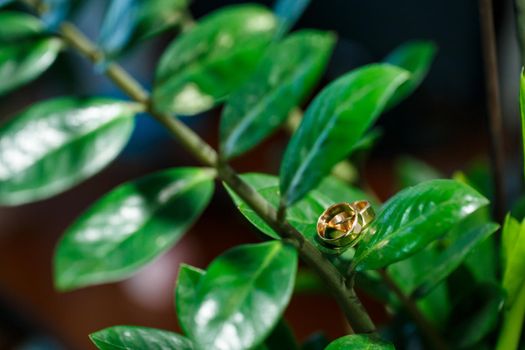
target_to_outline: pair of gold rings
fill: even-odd
[[[325,247],[335,249],[354,247],[364,236],[368,228],[375,217],[375,213],[371,205],[368,201],[362,200],[349,203],[341,203],[335,204],[326,209],[319,218],[317,224],[317,232],[320,243]]]

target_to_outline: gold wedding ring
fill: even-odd
[[[363,200],[350,203],[341,203],[335,204],[326,209],[319,218],[317,224],[317,231],[318,237],[322,245],[329,248],[335,248],[352,247],[356,245],[364,235],[367,229],[375,217],[375,213],[371,205],[368,201]]]

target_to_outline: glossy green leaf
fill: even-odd
[[[395,262],[403,259],[417,252],[436,239],[442,236],[461,220],[478,209],[488,204],[488,200],[468,186],[453,180],[431,180],[406,189],[398,193],[385,204],[370,227],[374,234],[366,237],[360,244],[355,256],[354,266],[357,270],[374,269],[381,268]]]
[[[58,245],[55,256],[55,283],[60,290],[67,290],[84,286],[120,280],[128,277],[173,246],[195,221],[206,207],[212,195],[214,172],[208,169],[192,168],[174,168],[149,175],[140,179],[121,185],[100,199],[91,207],[68,229]]]
[[[394,346],[391,344],[383,341],[373,336],[369,335],[356,334],[354,335],[348,335],[331,342],[325,350],[366,350],[395,350]]]
[[[58,98],[35,104],[16,116],[0,128],[0,203],[6,205],[17,205],[51,197],[70,188],[100,171],[118,155],[127,142],[133,129],[134,122],[133,117],[141,108],[136,104],[116,100],[97,98],[88,99],[66,98]]]
[[[517,350],[523,333],[523,324],[525,313],[525,289],[522,289],[510,308],[505,308],[503,324],[500,331],[496,350]]]
[[[66,18],[69,13],[71,4],[75,0],[41,0],[41,8],[45,10],[39,14],[42,20],[45,24],[47,28],[54,30],[58,29],[60,25]]]
[[[248,183],[253,188],[275,207],[278,202],[278,178],[274,176],[263,174],[245,174],[241,175],[242,179]],[[238,196],[232,189],[225,185],[228,192],[240,212],[257,228],[262,232],[274,239],[280,239],[280,236],[261,218],[257,215],[255,211]]]
[[[280,19],[279,28],[277,35],[279,37],[283,35],[291,29],[295,24],[301,16],[308,6],[311,0],[276,0],[274,4],[274,11],[278,18]]]
[[[163,349],[186,350],[193,350],[194,348],[190,340],[178,334],[163,330],[145,327],[129,326],[115,326],[95,332],[89,336],[91,340],[99,350],[124,350]]]
[[[141,39],[150,37],[180,23],[182,19],[183,14],[188,4],[188,0],[126,0],[122,1],[115,1],[109,2],[99,35],[98,44],[108,56],[114,56]]]
[[[297,265],[297,253],[294,248],[278,241],[240,246],[228,251],[213,261],[196,287],[196,297],[192,307],[192,316],[183,328],[189,331],[189,336],[199,349],[226,349],[231,350],[251,348],[261,343],[273,329],[288,303],[292,293]]]
[[[521,223],[508,215],[503,226],[502,239],[502,252],[504,269],[503,272],[503,288],[507,291],[506,303],[506,307],[510,308],[518,297],[525,289],[525,220]]]
[[[454,240],[450,246],[435,260],[429,268],[421,272],[417,278],[419,286],[415,293],[418,297],[425,295],[443,280],[459,266],[471,250],[499,229],[498,223],[485,223],[475,224],[469,227],[461,224],[455,228],[453,234],[459,237],[452,237]]]
[[[57,38],[43,36],[43,26],[38,20],[31,16],[19,12],[0,12],[0,22],[2,25],[0,31],[0,96],[20,86],[33,80],[46,70],[54,61],[62,46],[61,41]]]
[[[494,282],[498,280],[499,267],[498,263],[499,259],[497,248],[497,234],[489,237],[476,246],[465,258],[464,263],[477,282]]]
[[[367,151],[371,149],[379,140],[383,134],[383,131],[378,127],[369,131],[363,136],[361,138],[354,146],[352,150],[352,152]]]
[[[106,53],[111,56],[124,48],[128,43],[135,28],[137,18],[140,11],[140,0],[120,0],[108,2],[106,12],[102,24],[98,40],[98,46]]]
[[[201,19],[195,27],[179,36],[167,49],[163,55],[158,66],[153,94],[154,105],[158,110],[185,115],[192,115],[207,110],[226,97],[246,80],[254,70],[272,39],[277,27],[277,20],[270,11],[258,5],[245,4],[233,6],[224,7]]]
[[[197,296],[198,286],[201,279],[207,271],[185,264],[181,264],[175,290],[175,301],[177,317],[180,325],[185,334],[189,334],[191,330],[186,327],[192,324],[193,312],[192,308],[196,300]]]
[[[316,97],[306,111],[301,124],[293,136],[286,150],[280,171],[282,201],[287,207],[303,198],[309,191],[316,187],[325,176],[329,174],[333,166],[346,157],[383,110],[385,105],[399,85],[408,79],[408,73],[400,68],[383,64],[376,64],[357,69],[345,75],[329,85]]]
[[[412,294],[418,285],[418,276],[420,276],[425,269],[430,269],[434,261],[438,259],[439,255],[439,250],[436,246],[438,242],[434,242],[415,254],[407,258],[392,264],[387,267],[387,271],[392,278],[397,282],[404,293],[408,295]]]
[[[493,283],[499,280],[499,258],[497,237],[491,236],[476,246],[467,256],[464,261],[465,266],[474,278],[476,282]],[[492,182],[488,165],[483,162],[476,161],[467,167],[466,173],[456,172],[453,177],[454,179],[470,186],[489,199],[492,198]],[[491,209],[487,206],[475,213],[479,222],[489,222],[491,217]]]
[[[182,263],[179,271],[179,275],[175,292],[175,298],[177,314],[181,327],[187,335],[190,331],[185,327],[191,324],[193,315],[192,309],[197,297],[198,285],[203,276],[205,275],[206,271]],[[285,321],[281,319],[274,328],[264,343],[257,347],[257,350],[276,350],[280,349],[285,350],[292,350],[297,349],[297,344],[291,330]]]
[[[189,4],[189,0],[142,0],[139,13],[137,18],[136,33],[139,38],[147,38],[181,24],[184,13],[186,11]]]
[[[384,60],[384,62],[403,68],[411,73],[410,79],[403,83],[394,94],[388,103],[388,108],[390,108],[397,104],[408,96],[419,86],[426,75],[435,56],[437,49],[436,45],[432,42],[428,41],[412,41],[401,45],[390,53]]]
[[[305,30],[292,34],[283,41],[270,49],[267,55],[261,62],[254,74],[239,90],[231,95],[225,107],[220,125],[221,151],[223,157],[228,159],[241,154],[254,147],[284,123],[292,109],[298,106],[311,91],[321,76],[328,62],[335,40],[334,36],[330,33],[310,30]]]
[[[304,199],[288,209],[287,214],[287,220],[309,240],[313,243],[317,244],[316,235],[316,226],[318,218],[326,208],[335,203],[344,201],[351,202],[357,200],[367,199],[367,195],[361,191],[351,187],[339,180],[329,177],[321,183],[318,190],[311,191]],[[277,177],[269,175],[253,173],[240,176],[271,204],[277,209],[279,201],[279,181]],[[241,213],[257,228],[269,236],[275,239],[279,239],[279,235],[269,226],[245,203],[231,190],[231,189],[227,188],[229,193]],[[318,247],[323,250],[321,246]]]
[[[404,188],[416,185],[423,182],[440,178],[444,178],[444,176],[438,171],[426,163],[415,158],[405,156],[399,159],[396,163],[396,170],[400,188]]]
[[[39,21],[36,17],[19,12],[3,11],[0,14],[0,20],[3,25],[0,28],[0,46],[8,42],[15,42],[27,38],[32,38],[36,37],[42,33],[44,29],[41,21]]]

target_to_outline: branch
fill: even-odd
[[[505,192],[503,131],[499,83],[498,79],[497,52],[493,17],[492,0],[479,0],[481,34],[485,75],[485,82],[487,103],[487,107],[489,118],[490,144],[490,149],[495,192],[494,201],[494,212],[497,220],[501,222],[503,220],[505,209]]]
[[[321,278],[335,297],[355,332],[362,333],[375,333],[375,326],[352,288],[347,288],[345,279],[330,261],[324,257],[318,249],[304,238],[302,234],[285,221],[279,222],[275,208],[248,184],[241,179],[228,164],[219,164],[216,151],[189,128],[175,117],[155,111],[151,103],[149,93],[131,76],[119,64],[113,63],[107,66],[105,74],[132,99],[145,105],[148,112],[171,132],[186,150],[199,160],[204,165],[217,168],[219,178],[227,184],[266,222],[287,242],[295,246],[298,250],[301,257]],[[94,63],[99,62],[104,59],[104,54],[71,23],[64,23],[60,28],[60,35],[68,44]]]
[[[384,270],[378,270],[385,284],[392,290],[416,324],[432,346],[437,350],[445,350],[449,348],[447,344],[435,328],[420,311],[416,303],[403,292],[389,274]]]

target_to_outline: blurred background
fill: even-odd
[[[52,258],[55,244],[67,226],[97,198],[120,183],[163,168],[182,165],[198,165],[157,123],[146,116],[140,116],[133,137],[122,155],[101,173],[68,192],[49,200],[13,208],[0,208],[0,349],[92,349],[87,334],[115,324],[140,325],[175,330],[179,329],[173,307],[173,289],[180,261],[203,268],[217,255],[235,244],[258,241],[254,230],[240,215],[223,189],[218,186],[212,203],[198,222],[176,247],[132,278],[123,282],[64,293],[54,292],[52,280]],[[353,68],[379,60],[403,42],[415,39],[429,39],[437,44],[438,52],[427,78],[416,92],[399,106],[382,116],[378,124],[383,135],[363,162],[363,178],[383,200],[396,191],[396,162],[401,156],[409,155],[425,161],[449,177],[457,169],[487,172],[488,137],[477,1],[359,0],[313,0],[296,27],[331,30],[338,34],[339,41],[324,79],[324,84]],[[518,100],[520,61],[511,1],[496,1],[495,6],[505,137],[507,194],[510,203],[521,188],[521,148]],[[41,99],[65,95],[99,95],[126,98],[96,68],[74,53],[66,53],[36,81],[0,99],[0,119],[4,121],[17,111]],[[330,339],[344,335],[345,324],[336,304],[329,296],[310,294],[295,295],[285,315],[299,340],[304,340],[320,329]],[[151,87],[154,69],[159,56],[173,37],[174,31],[140,45],[119,61],[147,87]],[[288,135],[281,132],[233,164],[240,172],[255,171],[277,174]],[[88,36],[97,38],[102,17],[109,1],[85,0],[73,19]],[[220,107],[211,112],[183,120],[211,143],[216,146]],[[214,1],[194,0],[190,11],[197,18],[234,1]],[[387,314],[377,302],[364,295],[365,304],[379,324],[387,319]]]

